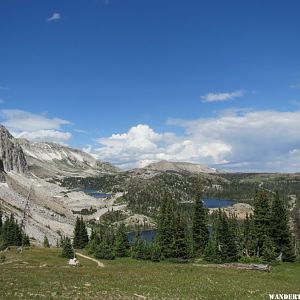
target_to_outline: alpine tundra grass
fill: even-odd
[[[124,258],[111,261],[103,261],[104,267],[99,268],[95,262],[79,257],[81,264],[80,268],[69,266],[67,260],[60,257],[61,249],[54,249],[32,248],[19,253],[14,248],[5,253],[5,261],[0,262],[0,299],[145,299],[269,299],[268,294],[300,293],[300,263],[283,263],[274,267],[270,273],[264,272],[217,268],[191,264],[179,264],[168,262],[161,262],[157,263]]]

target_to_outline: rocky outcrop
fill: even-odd
[[[17,139],[24,152],[30,171],[40,178],[67,177],[74,177],[81,176],[79,177],[95,176],[103,174],[110,174],[118,172],[120,170],[109,163],[100,161],[90,154],[77,149],[54,143],[48,142],[32,142],[25,139]]]
[[[144,169],[152,171],[159,171],[161,172],[170,171],[182,173],[192,173],[196,174],[203,173],[215,173],[219,172],[215,169],[202,164],[196,164],[184,162],[174,162],[163,160],[158,162],[152,163],[147,166],[142,169]]]
[[[24,175],[28,174],[28,168],[24,153],[21,147],[18,142],[9,132],[4,126],[0,125],[0,168],[7,172],[14,171]]]

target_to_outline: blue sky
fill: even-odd
[[[56,0],[0,0],[0,121],[10,129],[15,136],[38,140],[56,141],[90,151],[101,159],[110,161],[124,168],[140,166],[159,159],[199,162],[231,170],[248,171],[300,171],[300,130],[294,129],[300,126],[300,2],[296,0],[277,1],[271,0],[250,1],[148,0]]]

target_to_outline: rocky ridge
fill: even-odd
[[[152,163],[147,166],[143,168],[145,170],[166,172],[164,171],[183,172],[196,174],[205,173],[215,173],[219,172],[214,168],[211,168],[207,166],[202,164],[198,164],[183,162],[174,162],[163,160],[161,161]]]
[[[4,126],[0,125],[0,170],[7,171],[5,172],[15,171],[24,175],[28,174],[28,166],[25,157],[24,153],[19,143],[9,132]]]
[[[30,171],[39,177],[43,178],[64,177],[68,176],[73,177],[79,176],[83,177],[90,176],[94,176],[110,173],[112,174],[121,171],[117,168],[109,163],[100,161],[90,154],[89,154],[78,149],[74,149],[63,145],[49,142],[32,142],[25,139],[18,139],[18,143],[23,149]]]

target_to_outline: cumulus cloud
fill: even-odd
[[[21,137],[36,141],[51,141],[60,143],[64,143],[72,137],[71,133],[67,132],[61,130],[63,125],[71,125],[71,122],[58,118],[50,118],[44,115],[35,114],[28,112],[20,110],[12,109],[5,109],[0,111],[0,117],[2,120],[2,124],[8,128],[12,132],[15,137]]]
[[[168,146],[174,146],[176,142],[177,138],[174,134],[166,132],[167,133],[157,133],[148,125],[144,124],[140,124],[129,129],[127,133],[114,134],[109,137],[100,138],[97,140],[101,147],[93,150],[100,159],[110,161],[124,168],[129,168],[141,166],[147,161],[154,161],[160,159],[169,159],[168,151],[172,151],[172,149],[168,149]]]
[[[61,19],[61,17],[60,13],[56,12],[54,12],[51,17],[47,18],[46,21],[48,22],[57,21]]]
[[[227,101],[235,98],[240,97],[244,95],[244,91],[239,90],[239,91],[232,92],[228,93],[229,92],[219,93],[209,93],[203,96],[201,96],[202,102],[216,102]]]
[[[101,159],[110,161],[124,168],[139,167],[151,162],[164,159],[174,161],[186,161],[196,163],[203,163],[213,166],[230,170],[243,171],[299,171],[300,165],[300,131],[298,130],[300,118],[300,111],[291,112],[231,110],[233,111],[226,111],[215,117],[192,120],[169,120],[168,124],[184,129],[184,135],[178,135],[168,132],[160,133],[156,132],[149,126],[145,124],[140,124],[131,128],[125,133],[113,134],[112,136],[98,139],[100,147],[92,150]]]

